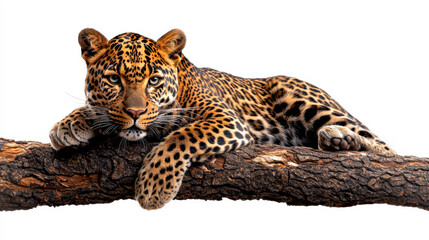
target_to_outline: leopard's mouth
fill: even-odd
[[[140,140],[146,136],[147,134],[147,132],[135,126],[132,126],[132,127],[125,129],[124,129],[119,132],[119,136],[129,141],[136,141]]]

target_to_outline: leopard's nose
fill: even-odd
[[[136,120],[137,119],[143,114],[147,111],[147,109],[141,110],[142,109],[137,109],[127,108],[126,111],[132,118]]]

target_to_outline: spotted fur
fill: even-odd
[[[65,118],[54,126],[50,133],[52,145],[57,150],[67,146],[85,144],[99,130],[107,134],[116,134],[129,141],[141,141],[149,135],[163,141],[146,156],[136,182],[136,198],[142,207],[148,209],[157,209],[173,199],[180,188],[183,175],[192,162],[201,161],[215,154],[227,152],[252,143],[266,144],[270,143],[286,146],[306,146],[330,151],[345,150],[368,151],[385,154],[395,154],[391,149],[344,109],[324,91],[310,84],[294,78],[282,76],[257,79],[242,78],[208,68],[197,68],[182,53],[186,40],[184,33],[176,29],[169,32],[156,41],[134,33],[124,33],[108,41],[102,34],[92,29],[83,29],[79,35],[79,41],[82,51],[82,57],[87,62],[86,93],[86,106],[75,110]]]

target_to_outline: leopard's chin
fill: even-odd
[[[147,134],[147,132],[136,127],[132,127],[127,129],[122,130],[119,132],[119,136],[129,141],[137,141],[143,139]]]

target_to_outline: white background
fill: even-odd
[[[156,39],[172,28],[180,28],[186,32],[188,41],[183,53],[199,67],[210,67],[244,77],[265,77],[282,74],[300,78],[326,90],[352,114],[363,122],[402,155],[429,156],[428,136],[429,36],[429,1],[284,1],[280,2],[268,1],[213,1],[209,3],[201,1],[90,1],[1,1],[2,24],[0,41],[0,137],[48,142],[48,133],[52,125],[84,102],[85,62],[81,59],[77,36],[80,30],[86,27],[96,28],[109,39],[123,32],[132,31]],[[265,201],[173,201],[159,211],[144,211],[133,200],[96,205],[59,207],[40,207],[28,211],[0,212],[0,239],[153,239],[313,239],[428,239],[429,212],[420,209],[380,205],[370,205],[347,208],[297,207]]]

